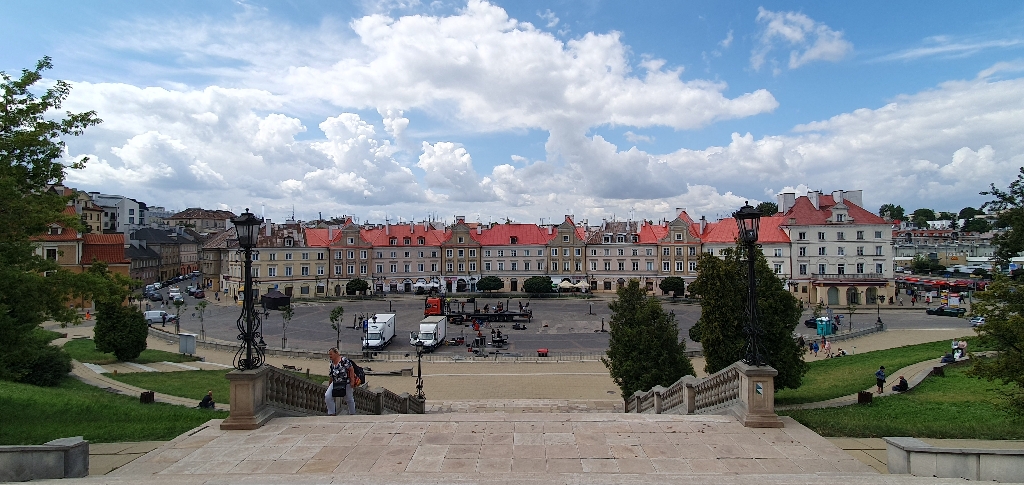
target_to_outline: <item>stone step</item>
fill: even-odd
[[[440,413],[492,413],[496,412],[519,413],[621,413],[623,409],[623,401],[619,399],[609,400],[534,399],[484,399],[482,400],[443,401],[427,401],[427,413],[431,414]]]

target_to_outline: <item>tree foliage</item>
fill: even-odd
[[[758,204],[756,208],[763,216],[772,216],[778,214],[779,210],[777,203],[768,201],[766,201]]]
[[[543,276],[534,276],[527,279],[523,284],[523,291],[531,294],[552,293],[552,281],[549,277]]]
[[[331,310],[330,314],[329,319],[331,323],[331,328],[336,331],[336,335],[337,339],[336,344],[336,348],[340,350],[340,342],[341,322],[344,314],[344,310],[343,306],[339,305]]]
[[[983,344],[999,351],[995,356],[983,359],[972,359],[974,366],[972,371],[975,375],[1013,385],[1014,389],[1006,396],[1012,408],[1019,414],[1024,414],[1024,284],[1014,281],[998,274],[995,279],[984,292],[978,292],[972,308],[973,314],[985,317],[985,324],[975,328]]]
[[[100,122],[94,112],[56,114],[70,92],[70,84],[59,80],[37,97],[34,85],[42,79],[42,72],[52,67],[49,57],[44,58],[31,70],[23,70],[19,78],[0,71],[0,91],[3,95],[0,110],[0,379],[54,385],[60,380],[51,377],[65,375],[70,368],[70,360],[62,350],[49,346],[49,342],[34,333],[38,325],[48,319],[69,323],[78,321],[77,311],[68,304],[76,297],[90,297],[94,290],[82,282],[87,278],[60,269],[57,264],[36,254],[32,238],[46,233],[51,225],[58,224],[77,229],[81,224],[76,218],[62,213],[67,201],[61,194],[46,190],[49,184],[62,183],[66,168],[82,168],[86,159],[64,161],[65,144],[60,137],[80,135],[86,127]]]
[[[355,294],[360,292],[364,292],[368,290],[370,286],[368,282],[362,279],[357,278],[350,281],[346,284],[346,294]]]
[[[914,224],[919,228],[928,228],[928,221],[932,221],[936,220],[936,215],[933,209],[921,208],[913,211],[911,218]]]
[[[906,216],[904,208],[900,205],[888,204],[883,204],[878,212],[879,217],[888,218],[891,220],[905,220]]]
[[[1007,264],[1014,257],[1024,250],[1024,167],[1020,167],[1017,179],[1010,183],[1006,190],[996,188],[994,184],[990,184],[990,189],[979,194],[992,196],[995,198],[982,205],[982,209],[992,211],[997,214],[997,226],[1008,228],[1005,232],[995,235],[992,242],[996,246],[995,257],[1002,264]]]
[[[620,387],[622,398],[627,398],[637,391],[645,391],[657,385],[668,387],[684,375],[694,375],[694,368],[685,353],[686,347],[685,341],[680,341],[674,314],[665,312],[657,299],[648,296],[637,280],[633,279],[617,291],[617,299],[608,305],[611,310],[609,350],[602,361],[608,369],[614,381]]]
[[[665,293],[674,292],[675,297],[682,296],[685,290],[685,281],[679,277],[670,276],[663,279],[659,284],[659,288]]]
[[[499,277],[495,276],[486,276],[477,281],[477,289],[480,291],[495,291],[504,288],[504,283]]]
[[[962,230],[966,232],[977,232],[981,233],[986,232],[992,230],[992,225],[987,220],[983,219],[973,218],[969,218],[971,219],[966,219],[963,225]]]
[[[705,371],[712,374],[744,358],[746,338],[743,328],[747,320],[746,309],[747,281],[746,260],[740,258],[742,251],[738,248],[725,251],[724,259],[704,253],[698,261],[698,276],[689,286],[689,292],[702,299],[701,317],[691,331],[691,339],[701,342],[706,360]],[[779,372],[775,380],[776,389],[799,387],[808,367],[803,358],[803,350],[791,335],[800,322],[801,308],[800,301],[787,291],[783,283],[772,270],[759,249],[755,265],[758,322],[761,333],[760,344],[768,364]]]
[[[124,306],[117,302],[106,301],[97,303],[96,325],[94,331],[94,339],[97,351],[108,353],[113,353],[118,360],[125,362],[135,360],[147,347],[148,326],[142,312],[132,306]]]

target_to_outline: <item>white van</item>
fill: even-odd
[[[145,319],[148,324],[157,323],[164,323],[166,317],[166,321],[170,321],[173,316],[162,310],[153,310],[151,311],[145,311],[144,314]]]

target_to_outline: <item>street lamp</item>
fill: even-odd
[[[759,366],[768,365],[760,348],[759,336],[761,331],[757,322],[757,311],[756,288],[755,267],[759,224],[759,220],[762,214],[755,208],[746,203],[745,205],[733,214],[738,227],[738,240],[745,246],[748,263],[748,294],[747,309],[748,315],[747,324],[743,331],[747,337],[744,362],[749,365]]]
[[[253,249],[257,243],[258,233],[263,220],[250,213],[248,207],[245,213],[232,220],[236,230],[237,240],[240,247],[238,253],[242,255],[244,259],[243,278],[243,302],[241,314],[237,321],[237,327],[240,332],[237,339],[241,341],[241,346],[234,356],[234,365],[237,370],[259,369],[265,362],[264,346],[261,331],[261,318],[254,308],[252,269],[252,257]]]
[[[883,324],[883,323],[880,318],[880,306],[884,301],[886,296],[882,295],[877,295],[876,314],[877,318],[875,323],[879,325]]]
[[[416,398],[422,400],[426,399],[423,390],[422,367],[422,356],[424,347],[424,343],[420,340],[415,343],[417,355],[417,364],[416,394]]]

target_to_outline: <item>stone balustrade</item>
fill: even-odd
[[[267,365],[258,369],[229,372],[226,376],[230,383],[231,414],[221,425],[221,429],[257,429],[275,416],[299,416],[322,415],[326,413],[325,394],[328,386],[301,378],[289,372]],[[368,389],[360,387],[353,389],[357,412],[365,414],[411,413],[422,414],[425,410],[425,402],[406,393],[396,394],[384,388]]]

